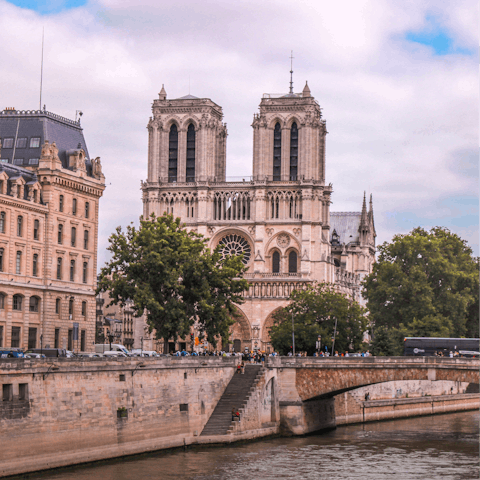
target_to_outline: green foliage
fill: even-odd
[[[102,270],[97,291],[108,291],[112,300],[111,304],[123,304],[130,298],[134,303],[135,316],[141,316],[145,311],[150,329],[155,329],[157,338],[186,338],[194,323],[210,343],[216,345],[217,335],[227,339],[229,328],[235,321],[235,305],[243,302],[242,292],[248,288],[248,281],[239,278],[245,271],[241,256],[229,256],[222,260],[218,246],[212,253],[207,247],[207,240],[200,235],[186,230],[179,218],[168,215],[156,218],[153,214],[149,220],[141,220],[139,229],[129,225],[125,233],[119,228],[110,236],[108,249],[112,254],[112,258]]]
[[[394,356],[398,354],[396,347],[395,336],[396,335],[392,335],[392,330],[389,331],[386,326],[380,326],[375,329],[375,333],[374,338],[371,345],[371,354],[375,356]]]
[[[396,235],[390,243],[385,243],[379,247],[379,256],[371,274],[365,278],[363,295],[366,300],[375,335],[379,334],[379,327],[386,327],[391,338],[403,344],[403,336],[431,336],[460,337],[473,334],[478,331],[478,261],[472,257],[472,251],[465,241],[445,228],[436,227],[428,232],[418,227],[407,235]],[[397,343],[396,352],[401,347]]]
[[[367,322],[364,316],[365,310],[356,302],[350,300],[342,294],[335,292],[332,285],[322,283],[314,286],[309,286],[305,290],[293,291],[290,297],[292,303],[276,312],[274,316],[275,323],[270,332],[271,341],[274,348],[281,354],[286,354],[291,351],[292,341],[292,312],[294,317],[295,340],[296,351],[305,351],[310,355],[314,353],[318,335],[322,336],[322,351],[326,345],[331,350],[335,322],[337,318],[337,333],[335,341],[335,350],[341,351],[352,350],[358,351],[361,347],[363,334],[366,329]]]

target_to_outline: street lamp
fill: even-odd
[[[337,318],[335,318],[335,322],[334,333],[332,344],[332,358],[334,355],[334,350],[335,340],[337,328]]]
[[[294,321],[293,308],[292,311],[292,339],[293,353],[293,357],[295,357],[295,343],[294,326]]]

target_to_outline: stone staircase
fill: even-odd
[[[264,368],[260,365],[245,364],[245,374],[239,374],[235,373],[226,388],[204,428],[200,436],[222,435],[226,435],[232,423],[232,418],[231,414],[233,406],[242,416],[242,409],[246,405],[251,394],[255,391],[255,387],[258,381],[262,376]]]

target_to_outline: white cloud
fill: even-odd
[[[233,176],[251,173],[252,131],[250,125],[263,93],[288,90],[290,49],[294,51],[295,91],[301,91],[306,79],[327,120],[327,177],[334,184],[333,210],[359,210],[364,190],[373,193],[379,243],[408,227],[397,222],[391,212],[410,212],[416,224],[450,226],[478,249],[478,224],[456,227],[439,200],[477,194],[477,167],[473,153],[478,149],[478,68],[474,57],[458,55],[433,56],[430,48],[405,41],[405,33],[425,28],[430,15],[452,36],[457,48],[476,49],[478,8],[474,1],[449,2],[434,0],[399,2],[383,0],[333,2],[274,0],[259,2],[239,0],[197,2],[192,0],[163,4],[150,0],[141,2],[104,0],[53,15],[40,15],[0,0],[0,61],[4,70],[0,81],[3,105],[27,110],[38,106],[41,31],[45,27],[44,101],[49,110],[73,119],[76,109],[84,110],[83,124],[90,155],[101,156],[108,185],[101,203],[100,264],[106,259],[107,237],[118,226],[137,220],[142,210],[140,182],[147,174],[147,127],[151,103],[164,83],[170,99],[189,93],[210,98],[223,107],[229,133],[227,145],[227,174]]]

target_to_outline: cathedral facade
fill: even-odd
[[[241,315],[232,329],[231,342],[235,351],[251,350],[272,351],[269,334],[275,311],[288,304],[290,292],[316,282],[333,283],[339,291],[358,301],[362,277],[371,272],[375,251],[375,235],[372,200],[367,211],[365,195],[361,212],[330,213],[330,205],[333,188],[325,182],[326,159],[325,146],[327,131],[319,103],[315,100],[307,84],[302,92],[279,95],[264,94],[253,120],[253,176],[243,181],[226,181],[226,126],[223,122],[223,109],[211,100],[190,95],[169,101],[163,87],[153,105],[149,123],[148,178],[142,185],[144,217],[169,213],[181,218],[187,228],[208,237],[210,249],[222,244],[224,255],[241,253],[248,270],[244,277],[251,283],[244,295],[245,301],[239,308]]]

